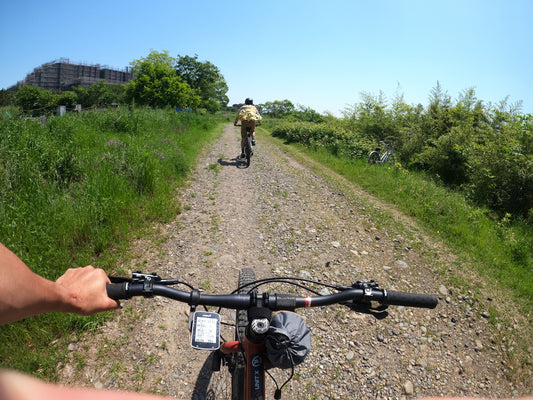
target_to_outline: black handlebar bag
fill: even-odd
[[[302,363],[309,352],[311,348],[311,334],[303,319],[299,315],[289,312],[280,312],[272,317],[268,334],[265,343],[268,357],[271,365],[267,365],[267,368],[274,367],[285,369],[291,368]]]

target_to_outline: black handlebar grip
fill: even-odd
[[[125,282],[121,283],[117,283],[107,284],[106,287],[108,297],[109,297],[115,300],[126,299],[128,299],[132,296],[129,296],[126,292],[126,288],[127,284],[128,283]]]
[[[275,309],[278,310],[294,310],[296,307],[296,298],[294,295],[288,294],[276,294],[275,296],[276,300],[276,304]]]
[[[387,291],[387,295],[383,302],[385,304],[406,306],[413,307],[428,308],[432,309],[436,307],[438,303],[438,299],[436,295],[417,294],[411,293],[400,292],[392,291]]]

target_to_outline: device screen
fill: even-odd
[[[193,318],[191,341],[191,345],[193,348],[209,350],[215,350],[219,348],[220,344],[220,317],[217,313],[205,312],[198,312],[200,311],[194,313]]]

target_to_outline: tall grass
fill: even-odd
[[[49,118],[45,125],[30,119],[0,117],[0,240],[20,257],[32,270],[53,281],[69,267],[91,264],[111,270],[116,262],[117,255],[126,248],[130,239],[152,221],[167,221],[179,212],[181,206],[175,199],[176,189],[182,183],[204,144],[215,136],[217,123],[212,118],[189,113],[179,114],[173,111],[138,109],[131,112],[127,110],[97,111]],[[93,326],[104,316],[85,318],[68,315],[52,314],[27,320],[0,328],[0,366],[17,369],[53,378],[56,364],[63,354],[60,348],[49,346],[51,341],[78,329]]]

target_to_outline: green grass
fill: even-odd
[[[205,143],[215,138],[221,131],[212,117],[162,110],[137,109],[131,112],[127,110],[97,111],[49,118],[44,126],[38,122],[17,117],[16,110],[10,110],[11,119],[3,110],[0,119],[0,237],[3,243],[14,252],[36,273],[54,281],[68,268],[91,264],[112,271],[120,260],[124,261],[130,241],[157,222],[170,221],[182,209],[175,197]],[[0,328],[0,367],[16,369],[51,379],[55,378],[57,364],[65,359],[65,353],[61,338],[68,338],[72,333],[94,328],[107,318],[106,314],[86,318],[61,314],[50,314],[32,318]],[[53,341],[59,345],[50,346]]]
[[[479,273],[497,282],[500,288],[513,294],[518,307],[529,320],[530,325],[533,325],[533,242],[533,228],[524,221],[511,221],[506,218],[502,220],[494,218],[488,211],[469,204],[461,194],[446,189],[420,174],[407,171],[398,166],[382,166],[370,165],[365,161],[338,158],[325,150],[315,150],[292,143],[288,148],[294,148],[303,152],[321,164],[330,168],[373,195],[393,205],[405,214],[414,218],[425,231],[443,241],[456,253],[473,264]],[[280,140],[269,136],[273,140],[279,144],[284,143]]]

